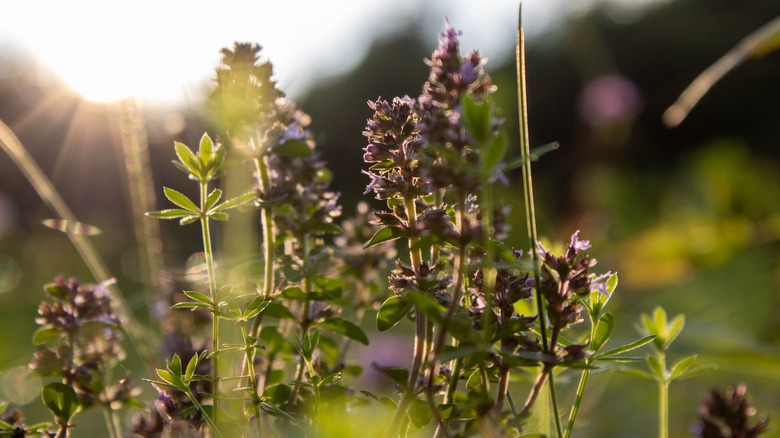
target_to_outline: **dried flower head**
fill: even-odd
[[[768,427],[768,416],[762,416],[757,423],[750,425],[750,419],[757,414],[747,395],[747,386],[743,383],[736,385],[729,385],[725,394],[716,389],[711,390],[708,398],[703,401],[699,410],[701,425],[694,427],[693,431],[696,436],[703,438],[752,438],[757,437],[766,431]]]

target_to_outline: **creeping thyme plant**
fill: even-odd
[[[126,429],[139,436],[409,436],[576,436],[577,419],[591,370],[620,369],[659,383],[659,437],[668,436],[668,384],[706,369],[688,355],[667,368],[666,351],[683,327],[682,315],[668,322],[662,308],[643,318],[642,337],[607,349],[616,318],[607,307],[617,288],[618,274],[597,269],[590,243],[575,230],[565,245],[542,243],[537,236],[530,163],[550,147],[530,151],[525,106],[525,76],[522,31],[518,36],[518,82],[522,152],[519,160],[505,162],[510,139],[493,97],[499,91],[485,70],[486,60],[476,51],[462,56],[457,31],[447,23],[430,58],[424,60],[430,71],[419,96],[370,99],[363,150],[366,192],[384,205],[372,211],[366,202],[360,202],[353,217],[340,222],[339,194],[329,190],[332,175],[317,151],[308,116],[287,99],[274,82],[272,64],[260,59],[260,46],[242,43],[224,50],[208,102],[216,132],[203,134],[196,148],[176,141],[174,164],[194,185],[187,193],[163,188],[171,207],[147,215],[201,226],[202,261],[189,269],[198,275],[178,276],[173,271],[160,297],[161,360],[142,386],[152,402],[143,407],[138,381],[120,372],[122,327],[103,284],[91,286],[59,279],[44,288],[50,300],[41,303],[34,343],[38,346],[29,369],[52,381],[42,389],[42,399],[55,422],[26,426],[20,410],[0,404],[0,435],[70,436],[76,414],[93,406],[102,409],[110,437],[123,437]],[[375,361],[371,366],[396,386],[393,393],[374,393],[358,387],[362,366],[352,362],[355,343],[368,345],[374,324],[378,332],[413,330],[410,367],[397,367]],[[749,427],[750,408],[743,385],[731,387],[725,396],[715,390],[702,408],[698,437],[757,436],[766,429],[766,418]],[[494,196],[494,185],[510,185],[509,172],[522,167],[528,242],[509,241],[510,210]],[[245,216],[256,218],[256,253],[246,259],[233,260],[214,242]],[[568,408],[559,396],[560,376],[579,380]],[[129,426],[123,425],[117,411],[124,406],[142,407]],[[645,358],[624,355],[651,343],[655,350]],[[649,373],[631,363],[646,361]]]

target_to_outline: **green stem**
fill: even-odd
[[[218,302],[216,280],[211,239],[210,233],[209,220],[205,214],[208,191],[208,183],[205,181],[200,181],[200,194],[201,224],[204,248],[204,254],[206,259],[209,285],[209,291],[212,304],[212,367],[213,418],[214,428],[218,424],[219,398],[219,317],[214,313],[218,308]]]
[[[592,362],[591,358],[586,358],[586,368],[583,370],[577,389],[574,403],[572,407],[565,432],[564,438],[570,438],[583,396],[586,383],[589,376],[589,367],[591,366]],[[597,322],[592,315],[590,321],[590,337],[591,343],[594,338]]]
[[[518,24],[516,56],[518,99],[519,129],[521,145],[521,155],[523,163],[524,199],[528,233],[532,255],[534,280],[537,286],[536,295],[537,308],[541,331],[543,351],[550,351],[554,350],[554,345],[549,345],[547,340],[544,302],[538,287],[541,282],[540,263],[537,245],[538,237],[536,221],[532,179],[530,145],[528,126],[526,82],[525,57],[525,43],[522,22],[522,2],[521,0],[518,13]],[[557,397],[552,370],[548,370],[545,374],[549,374],[550,392],[557,433],[559,438],[563,436],[558,409]]]
[[[103,405],[102,408],[109,436],[109,438],[117,438],[121,437],[121,431],[119,436],[117,434],[115,416],[112,411],[110,407],[106,405]]]
[[[264,269],[263,295],[267,300],[271,299],[275,287],[274,283],[275,259],[274,248],[275,250],[275,241],[273,217],[273,212],[270,206],[264,204],[261,208],[261,218],[263,234]],[[267,194],[270,190],[270,179],[268,170],[263,156],[254,159],[258,183],[261,193]],[[263,316],[262,313],[253,320],[250,330],[250,335],[254,338],[258,338],[261,328]],[[244,361],[241,375],[246,375],[248,370],[254,366],[250,362]]]
[[[669,406],[668,393],[670,381],[666,377],[667,373],[666,364],[665,352],[659,351],[658,354],[659,362],[661,365],[664,377],[664,380],[658,382],[659,396],[659,429],[658,434],[659,438],[668,438],[669,430],[669,421],[668,417],[669,413]]]
[[[516,405],[510,391],[507,391],[507,400],[511,410],[515,424],[517,429],[518,435],[522,435],[523,431],[521,422],[518,413]]]

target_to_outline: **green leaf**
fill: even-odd
[[[487,171],[491,171],[502,162],[508,148],[508,139],[505,131],[501,130],[494,138],[481,149],[480,154],[480,159],[483,170]]]
[[[661,382],[666,381],[667,376],[664,370],[664,366],[656,355],[652,355],[647,357],[647,363],[651,373],[655,376],[656,380],[661,381]]]
[[[403,231],[397,227],[391,226],[386,226],[381,228],[372,236],[370,240],[363,245],[364,248],[368,248],[382,243],[395,240],[403,236]]]
[[[340,318],[332,318],[321,322],[317,322],[315,325],[321,328],[332,331],[357,341],[365,345],[370,344],[367,336],[361,328],[355,324],[347,320]]]
[[[221,199],[222,195],[222,191],[219,189],[215,188],[208,196],[206,201],[206,205],[205,209],[208,211],[209,210]]]
[[[172,386],[183,391],[187,391],[188,388],[181,379],[181,377],[172,373],[168,370],[156,369],[156,373],[163,381]]]
[[[60,331],[55,328],[47,327],[40,327],[34,332],[33,336],[32,341],[34,345],[41,345],[53,340],[59,338],[61,334]]]
[[[200,220],[200,216],[196,216],[192,215],[194,216],[190,216],[182,218],[179,222],[180,226],[188,225],[192,223],[196,222]]]
[[[44,291],[48,294],[54,298],[65,300],[69,298],[69,294],[68,290],[65,286],[59,285],[55,283],[50,283],[44,286]]]
[[[652,381],[656,381],[656,378],[651,374],[645,371],[632,368],[618,368],[617,371],[623,373],[631,375],[637,377]]]
[[[196,369],[199,362],[199,353],[194,353],[188,364],[185,373],[184,378],[185,384],[191,381],[194,375]]]
[[[271,302],[267,307],[264,314],[265,316],[269,316],[274,318],[292,320],[297,322],[297,318],[283,305],[279,303],[275,302]]]
[[[406,294],[405,298],[413,304],[418,311],[432,318],[437,322],[441,323],[443,319],[443,307],[431,296],[415,292],[410,292]]]
[[[377,314],[377,327],[380,332],[383,332],[388,330],[395,326],[399,321],[403,319],[412,307],[411,303],[398,296],[393,295],[383,302]]]
[[[202,176],[202,172],[200,164],[191,150],[185,144],[178,142],[174,142],[176,154],[179,160],[190,174],[196,177],[196,179],[200,180]]]
[[[289,414],[278,408],[262,401],[259,405],[262,410],[269,414],[273,416],[282,417],[294,423],[296,419]]]
[[[674,380],[687,371],[693,364],[697,358],[697,354],[691,354],[684,357],[675,362],[671,367],[670,372],[670,380]]]
[[[209,218],[219,221],[224,222],[228,220],[229,216],[227,213],[221,212],[212,212],[207,214]]]
[[[257,192],[251,191],[235,197],[228,200],[223,203],[218,205],[209,211],[212,212],[216,212],[223,211],[234,208],[252,201],[257,198]]]
[[[400,367],[385,367],[380,365],[376,362],[372,362],[371,365],[375,370],[388,377],[396,383],[402,388],[406,388],[407,384],[408,384],[409,372],[406,368]]]
[[[278,145],[273,148],[273,152],[279,155],[291,157],[309,157],[313,155],[313,151],[307,143],[306,141],[300,140],[291,140],[279,145]]]
[[[615,323],[613,315],[609,312],[608,312],[601,316],[598,322],[592,343],[592,350],[595,352],[599,351],[609,339],[613,331]]]
[[[628,344],[616,348],[603,353],[597,354],[595,357],[596,359],[605,358],[627,352],[636,349],[645,345],[653,341],[657,337],[654,335],[649,335],[637,340],[632,342]]]
[[[178,206],[193,213],[199,214],[200,210],[198,206],[185,195],[177,191],[167,187],[164,187],[164,193],[167,198],[172,202]]]
[[[666,336],[665,347],[668,347],[676,339],[683,329],[685,324],[685,318],[683,314],[678,314],[672,321],[668,326]]]
[[[490,118],[492,111],[492,105],[490,101],[486,99],[480,102],[470,95],[466,95],[463,100],[463,118],[464,124],[472,137],[478,144],[482,144],[487,141],[492,127]]]
[[[8,423],[2,420],[0,420],[0,430],[12,430],[15,428],[12,426]]]
[[[179,209],[166,209],[166,210],[150,212],[145,213],[146,216],[162,219],[174,219],[193,216],[193,212],[189,210]],[[196,220],[199,217],[195,216]]]
[[[408,414],[411,422],[416,428],[421,428],[428,424],[433,419],[433,414],[428,403],[419,399],[415,399],[410,403]]]
[[[181,360],[179,356],[175,353],[167,367],[170,372],[178,376],[182,375],[182,369],[183,369]]]
[[[200,139],[199,148],[198,154],[202,162],[208,166],[213,160],[215,156],[215,147],[213,141],[207,133],[204,133]]]
[[[677,375],[676,380],[685,380],[703,373],[714,370],[718,368],[718,366],[713,364],[709,364],[705,365],[695,366],[690,367],[684,371]]]
[[[194,291],[183,291],[184,294],[188,297],[196,301],[207,304],[211,306],[213,304],[211,299],[207,296],[204,294]]]
[[[248,320],[253,318],[267,308],[272,302],[265,300],[265,298],[261,296],[257,296],[248,304],[244,313],[244,318]]]
[[[211,308],[211,305],[198,302],[182,302],[173,304],[170,309],[186,309],[195,310],[207,308]]]
[[[55,382],[44,386],[41,393],[42,400],[44,404],[52,413],[56,417],[59,424],[68,424],[70,420],[80,408],[77,395],[74,389],[68,385],[59,382]]]

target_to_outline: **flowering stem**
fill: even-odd
[[[218,423],[219,375],[219,318],[215,313],[218,309],[218,302],[216,281],[211,240],[210,233],[209,220],[205,213],[208,193],[208,183],[205,181],[200,181],[200,194],[201,224],[205,258],[206,258],[210,296],[212,303],[212,381],[213,405],[212,416],[213,424],[212,428],[216,428]]]
[[[399,427],[401,421],[405,418],[408,407],[415,395],[419,374],[427,348],[426,333],[427,335],[427,323],[426,318],[423,313],[416,309],[416,329],[413,360],[406,389],[394,415],[390,426],[387,432],[388,437],[392,436]],[[411,263],[416,276],[420,275],[422,262],[421,251],[416,245],[418,240],[414,234],[408,238]],[[413,232],[417,231],[416,219],[417,215],[414,197],[408,196],[404,196],[404,204],[408,221],[408,226]]]
[[[261,219],[263,232],[264,268],[263,296],[268,300],[271,296],[275,288],[274,281],[274,274],[275,264],[274,249],[275,245],[274,238],[273,212],[270,206],[264,204],[261,208]],[[270,179],[266,163],[262,156],[254,159],[257,176],[258,184],[260,191],[265,194],[269,193],[270,187]],[[250,330],[250,336],[257,338],[260,332],[263,315],[262,313],[253,320]],[[245,360],[242,366],[242,375],[246,375],[248,370],[255,365]],[[269,373],[271,365],[269,362]]]
[[[541,283],[540,263],[537,245],[538,237],[535,215],[530,154],[530,142],[528,128],[526,84],[525,65],[525,51],[524,34],[522,24],[522,0],[519,7],[516,56],[518,99],[519,126],[521,147],[521,155],[523,163],[524,200],[527,222],[527,228],[531,249],[533,265],[533,272],[536,288],[536,297],[538,316],[540,324],[543,351],[553,351],[555,345],[549,345],[546,334],[545,312],[543,298],[538,288]],[[552,406],[557,432],[559,438],[563,436],[561,424],[558,413],[557,396],[551,369],[545,364],[538,383],[543,383],[545,375],[549,375]],[[532,403],[535,397],[532,393],[528,400]],[[530,408],[528,402],[523,412]]]

